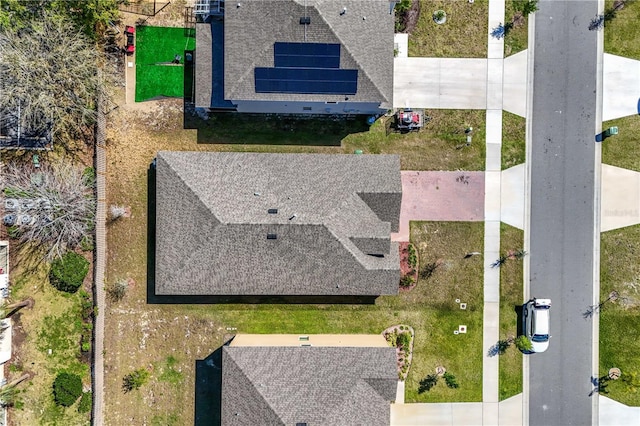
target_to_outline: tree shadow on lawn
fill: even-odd
[[[156,207],[156,169],[152,163],[147,172],[148,183],[147,224],[147,304],[224,304],[228,303],[239,304],[375,304],[377,297],[369,295],[359,296],[286,295],[157,295],[155,283],[155,259]]]

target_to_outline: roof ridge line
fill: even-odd
[[[232,351],[227,351],[228,356],[229,354],[229,359],[231,359],[244,378],[251,384],[252,388],[256,390],[266,404],[274,414],[282,423],[284,425],[286,424],[279,414],[279,413],[275,411],[273,407],[263,393],[259,390],[254,382],[248,377],[243,368],[240,367],[233,356]]]

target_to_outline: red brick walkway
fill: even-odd
[[[409,221],[413,220],[426,221],[484,221],[484,172],[446,171],[401,171],[403,192],[400,219],[400,228],[398,233],[392,233],[392,241],[409,241]]]

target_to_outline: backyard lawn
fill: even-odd
[[[409,56],[424,57],[486,58],[488,45],[488,0],[477,0],[472,4],[467,1],[459,0],[421,0],[420,7],[420,16],[416,27],[410,34],[408,40]],[[434,22],[433,15],[436,10],[443,10],[446,14],[446,22],[440,26]]]
[[[182,28],[158,27],[146,26],[136,26],[136,86],[135,101],[139,102],[160,96],[183,98],[184,92],[184,72],[185,50],[191,50],[195,48],[195,37],[187,37],[187,30]],[[180,64],[172,63],[176,55],[180,56]]]
[[[420,281],[414,289],[394,297],[380,297],[374,305],[146,305],[147,219],[147,168],[158,150],[244,150],[274,152],[353,152],[355,145],[327,146],[216,144],[198,144],[195,130],[181,130],[181,113],[166,108],[149,114],[114,115],[109,131],[108,148],[108,204],[131,206],[132,216],[108,224],[108,254],[107,289],[116,279],[129,278],[131,283],[127,294],[122,301],[108,303],[105,345],[105,373],[107,424],[173,424],[175,418],[181,424],[192,424],[194,414],[195,362],[206,358],[222,344],[226,335],[235,333],[380,333],[388,326],[401,323],[413,326],[416,331],[414,363],[407,379],[407,401],[480,401],[482,396],[482,293],[483,263],[481,258],[461,259],[466,251],[483,251],[483,223],[412,223],[412,238],[425,265],[436,262],[440,265],[429,279]],[[440,364],[456,376],[461,387],[451,390],[442,382],[428,392],[418,393],[419,383]],[[123,376],[143,367],[150,372],[150,382],[137,390],[125,394],[122,390]],[[459,325],[468,325],[468,334],[453,335]],[[468,304],[467,310],[460,310],[455,302],[457,298]],[[150,130],[148,120],[157,120],[163,124]],[[379,145],[390,153],[397,142]]]
[[[518,329],[516,307],[523,305],[523,264],[521,260],[509,259],[500,268],[500,340],[516,337]],[[522,353],[512,344],[499,358],[499,399],[503,400],[522,392]],[[500,253],[504,254],[516,250],[522,249],[524,244],[523,240],[524,236],[523,231],[501,222],[501,244]]]

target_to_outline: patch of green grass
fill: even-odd
[[[640,38],[640,28],[637,23],[640,22],[640,1],[636,0],[627,0],[623,9],[619,10],[612,19],[608,20],[605,24],[604,35],[604,52],[640,60],[640,44],[638,41]],[[605,11],[612,10],[614,0],[605,0]]]
[[[522,51],[528,48],[528,17],[523,17],[524,20],[522,24],[514,25],[508,32],[504,39],[504,56],[507,57]],[[516,11],[513,4],[513,0],[505,0],[505,19],[504,23],[512,22]]]
[[[605,232],[601,234],[600,293],[600,302],[606,300],[612,291],[618,291],[618,300],[604,303],[599,315],[600,325],[599,358],[600,376],[606,375],[610,367],[618,367],[624,374],[634,372],[640,375],[640,330],[638,326],[640,319],[640,266],[636,261],[640,251],[640,225]],[[608,381],[608,397],[630,406],[640,406],[640,388],[632,388],[622,380]]]
[[[631,116],[609,121],[603,123],[602,128],[606,129],[612,126],[616,126],[620,129],[618,135],[612,136],[605,139],[602,143],[602,162],[611,165],[636,171],[640,171],[640,157],[638,154],[638,136],[640,133],[640,115]]]
[[[502,171],[516,165],[525,163],[526,155],[526,119],[517,115],[503,110],[502,131],[501,160]]]
[[[165,361],[159,368],[160,369],[160,373],[158,377],[158,380],[176,385],[181,384],[184,378],[183,373],[175,368],[178,362],[176,358],[170,355]]]
[[[500,340],[517,336],[517,315],[514,308],[523,304],[523,263],[519,260],[510,259],[500,267],[500,333]],[[512,344],[499,358],[499,399],[503,400],[522,392],[522,353]],[[524,231],[501,222],[501,242],[500,253],[506,253],[510,250],[517,250],[522,249],[524,242]]]
[[[387,131],[394,117],[383,117],[369,128],[363,127],[362,123],[350,121],[328,122],[324,120],[296,120],[288,118],[258,117],[243,117],[223,115],[214,116],[207,121],[199,123],[198,142],[216,144],[210,147],[216,151],[283,152],[308,153],[352,153],[360,148],[366,154],[397,154],[401,156],[401,169],[406,170],[485,170],[485,110],[430,110],[425,113],[431,119],[421,131],[404,134]],[[463,130],[470,126],[474,128],[473,141],[470,146],[465,146],[466,136]]]
[[[420,333],[416,332],[414,346],[414,364],[406,380],[406,400],[413,402],[445,402],[482,401],[482,356],[483,284],[483,260],[479,257],[463,258],[465,253],[472,251],[482,251],[484,238],[484,225],[480,222],[411,222],[411,241],[417,248],[423,265],[436,262],[439,266],[427,281],[419,277],[417,288],[425,292],[424,300],[415,307],[422,307],[420,322],[411,325],[419,327]],[[420,381],[441,365],[456,376],[461,386],[457,389],[448,388],[443,381],[430,390],[421,394],[418,391]],[[467,325],[467,334],[453,334],[459,325]],[[456,299],[467,304],[467,310],[461,310]]]
[[[137,26],[136,31],[136,89],[135,98],[136,102],[147,100],[159,96],[180,97],[184,96],[184,51],[194,49],[195,45],[195,38],[187,37],[184,28],[175,28],[144,26]],[[182,58],[179,65],[171,63],[176,55],[180,55]]]
[[[416,28],[409,36],[408,43],[409,56],[422,57],[484,58],[487,56],[488,40],[488,0],[476,0],[473,4],[459,0],[422,0],[420,6],[420,16]],[[439,25],[434,22],[433,13],[437,10],[444,10],[446,14],[446,23]]]
[[[179,416],[175,413],[169,413],[171,414],[154,415],[151,421],[151,426],[176,426],[180,424],[179,420]]]

